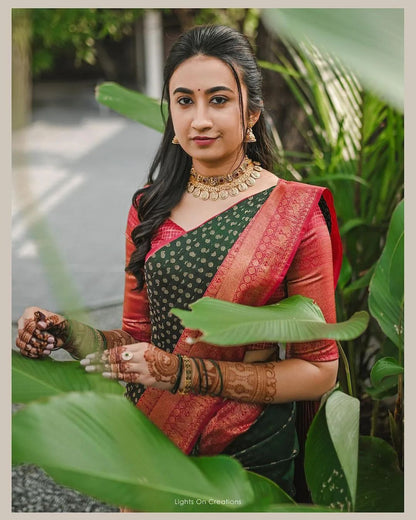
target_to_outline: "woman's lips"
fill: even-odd
[[[213,143],[215,142],[216,138],[212,138],[200,136],[196,136],[198,137],[193,138],[193,140],[197,145],[202,146],[208,146]]]

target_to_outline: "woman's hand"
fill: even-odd
[[[103,354],[90,354],[84,359],[81,362],[87,372],[101,372],[104,377],[121,380],[125,382],[138,383],[148,386],[164,390],[171,390],[174,386],[177,376],[179,368],[179,359],[177,355],[168,353],[149,343],[142,342],[120,347],[115,347],[105,351]]]
[[[16,345],[20,350],[21,354],[30,358],[36,358],[48,356],[52,351],[60,348],[60,340],[50,333],[48,329],[57,325],[64,321],[64,317],[38,307],[27,307],[18,321],[18,333],[16,339]]]

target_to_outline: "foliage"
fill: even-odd
[[[51,68],[57,56],[57,50],[65,48],[74,51],[74,61],[76,66],[86,63],[92,65],[96,63],[97,57],[97,42],[107,38],[117,41],[128,35],[132,34],[133,23],[141,15],[142,10],[136,9],[71,8],[61,9],[40,8],[31,10],[33,33],[33,71],[35,75]]]
[[[24,360],[24,365],[29,368],[33,379],[27,404],[13,416],[13,464],[32,463],[39,465],[58,482],[109,503],[144,511],[234,511],[247,512],[352,510],[357,488],[357,497],[361,502],[357,511],[368,510],[369,506],[360,490],[359,479],[372,498],[371,511],[383,511],[389,499],[388,510],[398,510],[399,491],[403,478],[392,451],[388,452],[383,444],[376,444],[376,452],[368,447],[363,454],[365,464],[358,458],[358,423],[359,409],[358,400],[336,390],[326,398],[312,424],[306,445],[305,462],[308,482],[314,497],[314,505],[297,504],[273,482],[256,474],[245,471],[237,461],[228,456],[190,457],[185,455],[145,416],[121,395],[99,391],[91,391],[96,376],[76,371],[76,362],[50,362],[47,367],[43,361]],[[388,453],[388,469],[395,468],[396,483],[393,489],[395,496],[384,486],[382,497],[379,491],[380,474],[385,474],[385,463],[376,453]],[[13,357],[14,385],[19,388],[26,384],[29,372],[21,370],[20,353]],[[339,486],[325,485],[328,479],[334,479],[336,469],[337,481],[348,491],[343,496]],[[54,385],[49,384],[51,380],[62,379],[63,383],[57,395]],[[14,393],[18,403],[22,394]],[[357,466],[363,469],[357,473]]]
[[[368,308],[368,288],[385,244],[387,231],[393,212],[403,196],[404,174],[404,123],[401,111],[402,100],[393,107],[383,100],[391,100],[391,92],[385,82],[378,82],[377,89],[365,90],[362,85],[369,86],[360,71],[363,66],[376,77],[381,70],[385,77],[394,78],[397,97],[402,91],[401,10],[394,10],[392,19],[385,10],[359,10],[364,16],[357,24],[365,23],[365,30],[351,47],[350,24],[355,24],[358,10],[308,10],[308,29],[304,25],[304,10],[268,10],[262,15],[266,24],[275,31],[278,17],[281,22],[279,34],[285,44],[286,54],[277,56],[275,63],[261,63],[262,66],[282,74],[306,116],[308,127],[300,129],[310,152],[301,154],[291,150],[280,150],[281,164],[279,174],[308,182],[327,186],[333,194],[344,246],[344,258],[337,290],[337,314],[340,321],[358,311]],[[353,394],[362,397],[368,395],[379,400],[396,392],[398,375],[392,375],[383,379],[375,389],[367,384],[374,361],[382,354],[392,356],[391,342],[385,340],[386,327],[380,327],[373,316],[366,333],[353,342],[348,340],[344,347],[351,377]],[[376,61],[379,48],[383,48],[387,40],[378,46],[363,47],[359,53],[361,64],[355,68],[359,78],[346,68],[345,63],[355,64],[360,37],[377,43],[383,30],[395,35],[395,43],[387,52],[387,60]],[[380,287],[392,287],[400,293],[403,264],[403,249],[398,246],[391,271],[400,279],[390,282],[378,274]],[[399,317],[404,302],[385,292],[385,297],[376,297],[380,311],[391,306]],[[372,30],[371,11],[375,20],[381,18],[385,21],[382,32]],[[398,67],[388,68],[387,63],[391,56],[393,52]],[[397,318],[390,320],[389,312],[390,328],[399,330],[400,325]],[[302,39],[293,39],[302,25],[304,31]],[[337,49],[342,40],[344,49],[342,54],[329,52]],[[374,420],[377,416],[378,401],[374,406]],[[399,223],[398,234],[403,233],[403,223]],[[321,38],[316,37],[317,26],[322,33]],[[341,383],[345,386],[344,375],[340,372]],[[293,32],[288,32],[288,26],[293,23]],[[374,421],[372,431],[377,427]],[[316,15],[323,17],[318,21]]]
[[[98,102],[127,117],[135,121],[145,125],[158,131],[163,133],[164,124],[159,102],[139,92],[127,89],[113,82],[106,82],[97,87],[96,92],[96,98]]]
[[[378,97],[382,97],[390,104],[399,109],[403,109],[404,91],[404,39],[403,35],[404,21],[404,8],[384,9],[350,9],[269,9],[263,10],[263,19],[270,30],[286,35],[295,42],[311,40],[323,50],[334,54],[358,75],[366,89],[377,93]]]
[[[199,340],[223,346],[232,345],[249,344],[255,342],[297,342],[317,340],[324,338],[340,340],[353,339],[362,334],[367,326],[368,322],[368,314],[364,311],[357,313],[344,323],[326,323],[325,319],[319,306],[310,299],[299,295],[294,295],[275,304],[257,307],[253,307],[206,297],[201,298],[190,305],[191,311],[173,308],[171,312],[180,318],[185,327],[201,331],[202,335]],[[217,320],[220,315],[222,320]]]

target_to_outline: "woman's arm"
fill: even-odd
[[[336,343],[331,340],[303,343],[294,343],[287,346],[286,359],[282,361],[271,360],[255,363],[219,361],[197,358],[190,358],[167,353],[148,343],[138,343],[129,347],[109,351],[104,365],[89,368],[104,371],[106,376],[168,390],[176,389],[180,392],[213,395],[246,402],[275,403],[296,400],[319,400],[322,395],[333,387],[336,380],[338,364],[338,355]],[[313,298],[321,308],[327,321],[335,321],[335,307],[331,243],[327,227],[318,207],[295,256],[287,275],[287,295],[300,294]],[[131,353],[131,359],[123,359],[123,352]]]
[[[140,292],[132,290],[136,287],[136,281],[133,275],[126,273],[125,281],[122,329],[108,330],[100,330],[83,323],[37,307],[30,307],[25,310],[22,316],[18,321],[18,334],[16,340],[16,345],[24,356],[34,358],[47,356],[54,350],[62,348],[69,352],[76,359],[82,358],[93,352],[101,353],[105,350],[142,341],[150,341],[150,321],[146,287]],[[126,266],[134,249],[134,245],[130,237],[132,228],[136,225],[134,221],[135,212],[133,206],[129,213],[126,232]]]

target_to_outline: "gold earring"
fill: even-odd
[[[248,143],[252,143],[256,142],[256,138],[252,130],[252,129],[251,125],[249,125],[246,132],[245,138],[245,142]]]
[[[176,135],[175,134],[172,140],[172,144],[178,145],[179,143],[179,141]]]

